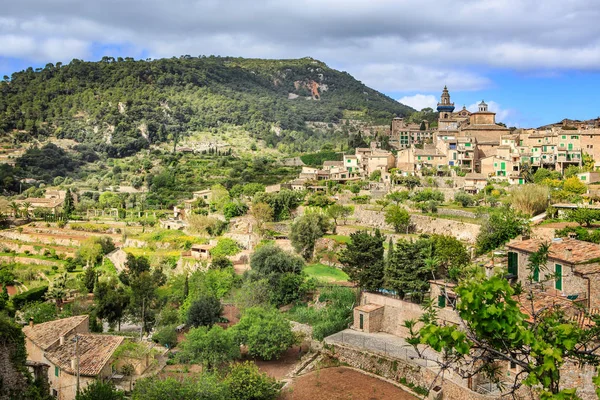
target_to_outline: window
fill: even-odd
[[[511,275],[518,276],[518,253],[514,252],[509,252],[508,255],[508,273]]]
[[[506,164],[507,163],[503,162],[501,164],[501,170],[506,170]]]
[[[562,139],[566,139],[566,136],[564,135],[563,134]]]
[[[438,297],[438,307],[441,308],[445,308],[446,304],[446,300],[445,293],[443,290],[442,292]]]
[[[555,264],[555,289],[558,290],[562,291],[562,265],[558,264]]]
[[[60,370],[58,366],[55,366],[54,373],[57,378],[59,375]]]
[[[359,329],[363,329],[364,321],[364,316],[361,312],[359,315]]]

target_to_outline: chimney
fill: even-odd
[[[63,346],[65,342],[65,338],[64,336],[60,336],[59,339],[59,345],[62,346]]]
[[[565,253],[566,258],[569,260],[571,259],[572,255],[572,248],[568,247],[570,248],[566,248]]]
[[[71,365],[71,369],[74,371],[76,371],[77,366],[76,363],[76,359],[74,358],[73,357],[70,361]]]
[[[34,321],[33,317],[30,317],[29,322],[29,326],[32,327],[34,326]]]
[[[569,232],[568,235],[569,238],[572,239],[576,239],[577,237],[577,233],[575,232]]]

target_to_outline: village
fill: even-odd
[[[485,359],[496,371],[492,377],[482,368],[473,373],[447,367],[447,353],[414,342],[413,324],[434,312],[436,326],[469,329],[457,309],[461,281],[451,268],[475,268],[480,277],[504,280],[512,289],[506,289],[528,322],[535,325],[545,310],[558,308],[563,319],[581,329],[594,328],[600,307],[600,246],[597,233],[600,220],[600,127],[568,121],[541,129],[510,129],[498,124],[483,100],[477,112],[456,111],[445,87],[438,104],[439,120],[436,128],[394,117],[386,133],[390,149],[382,149],[381,138],[317,166],[297,162],[297,178],[273,185],[241,185],[238,192],[216,185],[200,190],[170,209],[148,209],[120,206],[119,196],[147,196],[145,190],[123,185],[95,203],[86,200],[82,192],[59,185],[44,189],[41,196],[16,199],[8,206],[0,236],[0,256],[8,276],[1,283],[23,328],[29,371],[45,382],[51,395],[61,400],[76,400],[78,393],[99,380],[110,381],[119,391],[135,393],[154,379],[197,377],[212,366],[196,350],[194,363],[182,357],[194,330],[215,326],[232,333],[253,307],[274,307],[295,337],[274,357],[256,356],[247,337],[232,359],[249,360],[267,378],[279,383],[282,399],[308,398],[321,390],[320,373],[324,385],[335,386],[334,370],[351,366],[358,375],[347,379],[346,393],[361,393],[361,386],[377,388],[393,398],[467,399],[484,400],[506,395],[527,398],[533,389],[520,383],[528,367],[519,354],[501,354],[487,360],[478,353],[467,356],[473,366]],[[561,385],[576,388],[581,399],[595,399],[594,367],[569,360],[560,365]],[[209,292],[218,302],[218,318],[206,324],[191,324],[187,310]],[[99,314],[99,302],[115,288],[133,297],[114,317],[116,302]],[[354,244],[381,236],[375,252],[356,264],[349,255]],[[136,298],[136,280],[157,275],[150,293]],[[284,276],[297,278],[282,298],[272,299]],[[425,250],[413,250],[417,244],[425,248],[448,245],[449,253],[424,255]],[[381,269],[375,283],[360,280],[376,263]],[[287,265],[283,258],[301,266],[265,274],[261,269]],[[281,258],[263,265],[258,254],[269,251]],[[323,328],[333,311],[342,313],[337,325]],[[332,293],[346,293],[351,301],[340,306]],[[302,233],[320,228],[309,240]],[[535,185],[537,198],[526,198]],[[513,222],[516,228],[509,232],[501,231]],[[540,265],[539,250],[548,247]],[[49,318],[38,312],[49,306]],[[425,269],[426,263],[437,263],[434,269]],[[492,222],[500,214],[502,223]],[[490,238],[492,230],[501,238]]]

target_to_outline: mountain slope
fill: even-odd
[[[123,157],[131,155],[151,144],[176,140],[192,132],[206,130],[218,131],[219,126],[226,124],[241,126],[257,137],[273,144],[285,139],[287,133],[307,130],[306,121],[338,122],[347,110],[367,120],[387,123],[393,116],[405,116],[415,111],[366,86],[348,74],[327,67],[324,63],[308,58],[293,60],[270,60],[210,57],[197,58],[183,56],[179,58],[142,61],[104,57],[99,63],[74,60],[68,65],[48,65],[42,69],[25,71],[13,74],[9,81],[0,82],[0,135],[13,134],[17,141],[26,142],[35,137],[53,136],[75,140],[98,152],[102,152],[111,157]]]

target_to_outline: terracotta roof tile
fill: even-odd
[[[549,258],[560,260],[572,264],[577,264],[584,263],[588,261],[600,258],[600,245],[593,243],[567,238],[557,239],[550,242]],[[536,252],[543,241],[537,239],[529,239],[525,240],[513,240],[506,247],[516,249],[531,253]]]
[[[87,376],[97,376],[111,358],[116,350],[123,342],[126,338],[119,336],[91,334],[78,334],[79,370],[80,375]],[[73,375],[77,372],[72,367],[71,362],[76,356],[76,351],[75,334],[65,340],[65,344],[51,351],[45,353],[46,358],[54,364],[58,366],[63,370]]]
[[[88,315],[82,315],[43,323],[32,326],[25,326],[23,329],[23,333],[34,343],[44,351],[48,349],[58,342],[60,337],[68,335],[77,327],[84,323],[87,325]]]

